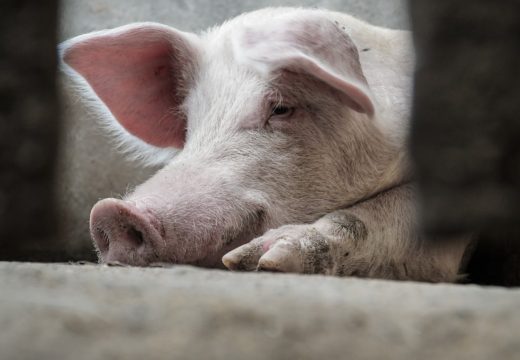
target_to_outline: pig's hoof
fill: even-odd
[[[223,262],[227,268],[233,270],[254,271],[252,270],[279,272],[306,273],[333,274],[340,275],[344,266],[345,258],[340,255],[349,252],[344,248],[351,246],[352,242],[347,239],[339,239],[335,236],[322,233],[313,225],[288,225],[273,230],[230,252],[223,257]]]

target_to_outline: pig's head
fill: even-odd
[[[182,32],[166,26],[152,23],[140,23],[77,37],[63,44],[60,51],[67,70],[88,86],[84,90],[99,99],[108,128],[137,155],[149,163],[165,164],[161,170],[122,199],[103,199],[92,208],[90,223],[91,231],[101,262],[116,261],[136,265],[145,265],[156,262],[188,263],[209,266],[219,266],[223,254],[272,228],[285,224],[310,222],[331,211],[353,203],[390,185],[394,180],[396,151],[376,125],[377,109],[362,69],[356,46],[341,25],[329,20],[320,11],[271,9],[244,15],[200,35]]]

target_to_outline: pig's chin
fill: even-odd
[[[238,236],[231,239],[227,238],[226,240],[218,239],[212,240],[216,243],[222,243],[223,245],[217,248],[213,247],[207,253],[202,255],[199,259],[193,260],[172,257],[165,255],[164,257],[159,254],[151,258],[147,256],[141,256],[135,253],[128,256],[119,256],[111,254],[103,256],[98,250],[98,258],[100,263],[117,264],[146,267],[147,266],[161,265],[166,266],[169,264],[178,264],[193,265],[208,268],[217,268],[226,269],[221,259],[226,253],[250,241],[261,234],[247,230]],[[258,226],[251,226],[255,228]]]
[[[259,217],[257,221],[251,222],[248,226],[244,227],[242,231],[234,236],[230,237],[229,236],[224,239],[215,239],[214,242],[223,245],[215,249],[215,248],[205,256],[191,263],[193,265],[210,268],[219,268],[224,269],[226,268],[222,262],[222,258],[225,254],[234,249],[249,242],[250,241],[259,236],[265,231],[264,226],[263,218]]]
[[[251,234],[233,239],[215,252],[208,253],[206,256],[192,263],[192,265],[209,268],[217,268],[226,269],[222,261],[222,257],[227,253],[232,250],[250,241],[256,237],[256,234]]]

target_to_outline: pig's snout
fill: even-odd
[[[98,250],[101,262],[111,262],[115,261],[135,265],[146,265],[157,260],[155,255],[157,246],[160,246],[162,237],[160,224],[150,213],[145,213],[130,203],[125,201],[114,199],[105,199],[100,201],[93,207],[90,217],[90,227],[91,235]]]

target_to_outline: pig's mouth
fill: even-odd
[[[192,264],[198,266],[214,268],[226,268],[222,262],[222,258],[226,253],[250,241],[265,232],[266,216],[264,209],[260,209],[248,216],[243,220],[242,225],[239,230],[232,229],[225,231],[223,235],[215,243],[220,245],[213,249],[207,256],[196,261]]]
[[[91,211],[90,223],[91,235],[95,245],[100,263],[114,263],[137,266],[149,266],[153,264],[190,264],[206,267],[224,267],[221,260],[223,255],[235,248],[251,240],[263,232],[265,221],[265,211],[260,208],[242,217],[230,227],[222,227],[215,225],[214,229],[206,226],[204,233],[208,234],[203,238],[199,235],[192,234],[189,230],[179,231],[176,237],[169,234],[162,221],[149,211],[139,209],[132,203],[116,199],[104,199],[97,203]]]

